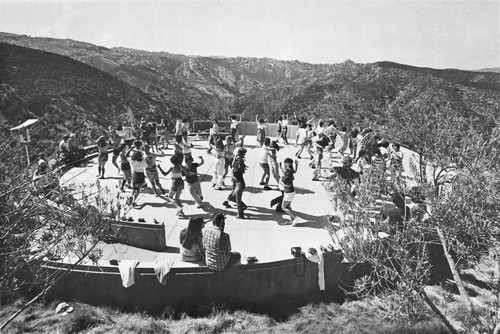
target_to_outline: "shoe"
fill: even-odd
[[[288,220],[289,221],[281,222],[282,223],[278,222],[279,225],[284,226],[288,225],[292,225],[292,221]]]
[[[161,191],[162,195],[165,195],[166,193],[164,189],[162,187]]]
[[[200,200],[204,201],[202,200],[204,200],[203,196],[200,196]]]
[[[264,190],[272,190],[272,188],[266,185],[265,187],[264,185]]]
[[[317,178],[313,178],[312,181],[319,181],[319,179]]]
[[[224,201],[223,204],[226,208],[232,208],[232,206],[227,202],[229,201]]]
[[[216,185],[215,183],[214,183],[212,183],[212,187],[214,187],[215,189]]]
[[[260,185],[265,185],[265,181],[264,183],[263,181],[258,184]]]
[[[101,179],[105,179],[104,175],[102,175],[98,178]]]
[[[245,219],[247,218],[243,215],[237,215],[237,218],[240,219]]]

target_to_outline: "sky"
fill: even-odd
[[[296,60],[312,63],[341,63],[348,59],[358,63],[370,63],[378,61],[392,61],[415,66],[472,70],[495,67],[500,67],[500,1],[478,0],[267,0],[126,0],[54,0],[50,1],[0,0],[0,31],[37,37],[67,38],[107,47],[126,47],[150,51],[165,51],[171,53],[202,56],[249,57],[266,57],[284,60]]]

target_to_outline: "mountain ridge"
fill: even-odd
[[[495,124],[499,111],[500,73],[465,71],[453,69],[442,70],[401,64],[385,61],[360,65],[350,60],[337,64],[310,64],[294,60],[286,61],[266,58],[185,56],[166,52],[152,52],[120,47],[110,49],[88,43],[65,39],[37,38],[0,32],[0,42],[41,50],[67,57],[95,68],[145,93],[153,104],[161,105],[162,117],[167,117],[171,120],[180,114],[192,120],[213,117],[225,120],[229,114],[243,114],[243,119],[254,120],[256,115],[262,115],[272,122],[285,113],[335,119],[339,122],[348,126],[356,122],[366,125],[383,123],[386,112],[393,102],[415,82],[427,82],[445,102],[464,110],[469,115],[478,119],[480,124]]]

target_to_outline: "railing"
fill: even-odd
[[[257,135],[257,125],[255,122],[251,122],[241,121],[238,127],[238,132],[241,136],[242,134],[249,135]],[[212,122],[210,121],[193,121],[193,132],[197,133],[199,132],[203,135],[208,135]],[[277,136],[278,124],[276,123],[266,123],[266,136],[271,138],[275,138]],[[219,132],[225,134],[229,134],[230,125],[230,121],[219,121]],[[288,125],[287,128],[288,128],[287,139],[295,139],[298,128],[296,125]]]

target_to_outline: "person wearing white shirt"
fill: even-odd
[[[235,143],[237,140],[237,128],[241,121],[241,113],[238,121],[236,114],[229,117],[231,123],[230,128],[230,135]]]
[[[132,203],[135,207],[136,203],[136,200],[142,188],[145,183],[145,170],[147,165],[143,151],[139,150],[134,150],[131,157],[130,163],[132,174],[132,179],[133,189],[132,196],[127,200],[127,204]]]

